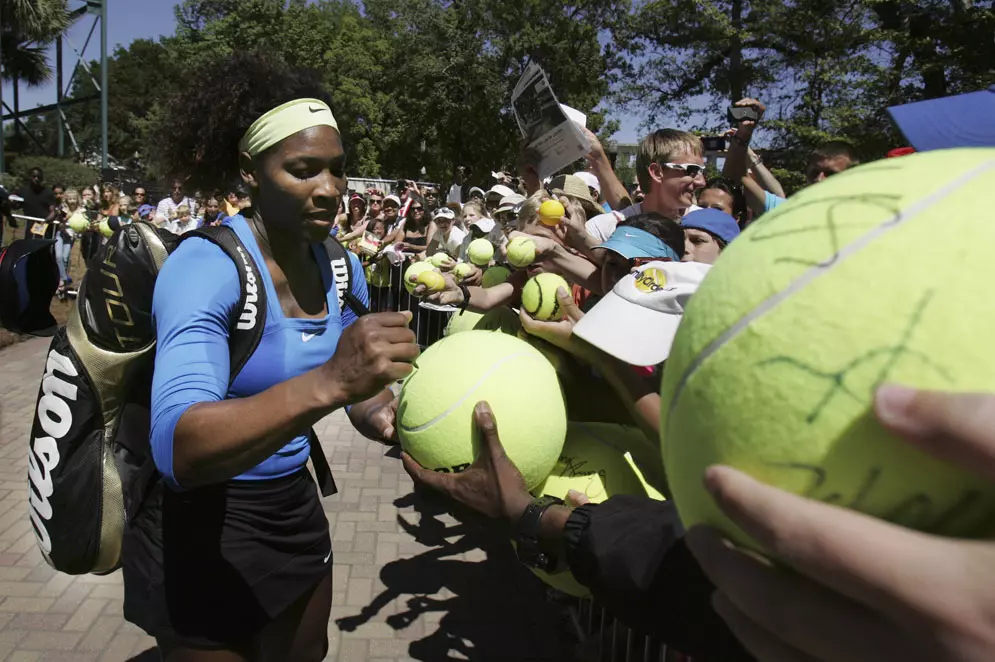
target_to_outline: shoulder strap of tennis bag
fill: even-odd
[[[230,324],[231,379],[234,379],[257,348],[264,330],[267,307],[266,290],[258,279],[258,266],[233,229],[225,224],[201,229],[188,233],[182,236],[201,236],[213,242],[224,250],[238,266],[242,296],[236,310],[238,317],[232,316]],[[321,494],[328,497],[338,492],[329,465],[315,433],[312,427],[307,433],[310,449],[310,455]],[[332,268],[337,286],[341,292],[340,279],[333,259]],[[348,256],[344,256],[346,264],[345,280],[347,288],[349,276]],[[340,303],[343,297],[339,294]]]

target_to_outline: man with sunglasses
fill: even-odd
[[[759,157],[751,158],[749,147],[755,128],[760,122],[765,111],[765,105],[756,99],[743,99],[736,102],[733,106],[751,108],[757,116],[757,120],[745,119],[739,122],[730,140],[722,173],[723,177],[732,181],[742,182],[747,201],[754,214],[758,216],[784,203],[786,199],[764,189],[759,182],[747,173],[748,164],[755,166],[760,165]],[[828,141],[815,149],[809,156],[805,174],[807,185],[812,185],[860,163],[851,146],[843,141]]]
[[[196,208],[195,201],[191,198],[184,195],[183,190],[183,182],[179,179],[175,179],[171,181],[170,191],[170,195],[159,202],[156,211],[154,219],[155,223],[161,226],[165,226],[174,216],[177,208],[183,205],[187,206],[192,216],[196,214]]]
[[[661,129],[651,134],[640,143],[636,161],[636,175],[644,195],[642,202],[623,209],[596,216],[586,223],[587,232],[600,243],[607,241],[617,227],[627,219],[640,214],[653,212],[667,219],[678,221],[686,214],[699,208],[695,203],[696,192],[705,187],[705,174],[704,151],[700,138],[692,134],[674,129]]]

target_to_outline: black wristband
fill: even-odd
[[[460,309],[461,313],[466,310],[469,304],[470,294],[467,286],[463,283],[459,283],[458,286],[462,292],[463,300],[460,305]]]
[[[530,567],[549,572],[554,571],[559,564],[559,559],[554,555],[546,553],[540,549],[540,524],[542,517],[548,508],[554,505],[563,505],[563,500],[551,496],[545,495],[537,498],[526,507],[515,528],[516,551],[520,562]]]

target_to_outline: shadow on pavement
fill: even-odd
[[[418,555],[393,561],[381,568],[380,579],[386,588],[356,615],[337,619],[339,629],[346,632],[354,631],[399,597],[409,596],[402,610],[387,617],[386,622],[395,630],[404,630],[428,612],[443,612],[436,631],[410,643],[408,656],[424,662],[457,659],[509,662],[526,660],[556,662],[571,660],[576,641],[569,633],[567,617],[563,608],[546,601],[544,585],[518,562],[507,535],[477,522],[465,521],[450,527],[436,516],[448,512],[438,496],[418,491],[394,501],[397,507],[413,507],[421,516],[417,527],[399,516],[397,521],[417,542],[434,548]],[[486,553],[486,561],[473,562],[454,557],[478,548]],[[445,589],[453,597],[439,597]]]

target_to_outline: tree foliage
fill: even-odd
[[[191,75],[204,63],[239,50],[261,49],[291,64],[316,68],[322,75],[344,136],[350,173],[391,178],[421,176],[446,181],[458,164],[473,167],[481,184],[490,170],[515,166],[519,136],[510,108],[510,93],[530,60],[541,63],[561,101],[588,113],[589,125],[606,140],[617,127],[605,110],[639,111],[646,119],[646,128],[660,128],[664,121],[686,129],[723,130],[725,106],[741,97],[756,96],[768,104],[763,141],[784,156],[779,165],[796,170],[811,147],[829,138],[847,139],[869,159],[902,142],[886,114],[887,106],[983,88],[995,82],[995,0],[639,0],[319,0],[185,0],[176,7],[176,33],[158,41],[138,40],[110,56],[110,153],[120,162],[136,155],[156,173],[156,150],[151,129],[163,121],[161,109],[179,90],[200,84]],[[8,33],[17,32],[19,44],[42,44],[64,27],[65,0],[2,0],[5,76],[10,69]],[[99,108],[94,104],[68,108],[69,125],[85,153],[99,148]],[[54,118],[38,116],[29,122],[46,150],[55,145]],[[96,89],[84,71],[77,71],[71,96],[91,95]],[[6,20],[13,10],[28,18],[15,24]],[[17,149],[41,151],[36,145],[22,142]]]

